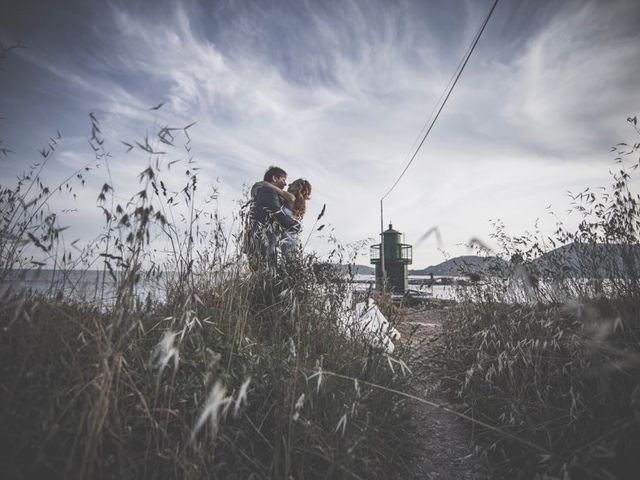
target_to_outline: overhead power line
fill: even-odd
[[[388,191],[380,198],[380,222],[381,230],[380,259],[383,289],[385,289],[386,279],[384,233],[384,220],[383,203],[385,198],[390,194],[400,181],[413,162],[438,118],[457,83],[464,69],[495,9],[500,0],[495,0],[488,14],[462,59],[447,86],[440,97],[423,128],[428,127],[417,147],[399,176]],[[436,110],[435,117],[432,113]],[[436,107],[440,104],[439,108]]]
[[[450,80],[431,113],[425,125],[429,125],[416,149],[399,176],[389,190],[382,196],[381,201],[383,200],[392,192],[413,162],[438,118],[458,81],[464,69],[495,9],[499,0],[495,0],[488,14],[455,71]],[[434,117],[432,113],[438,108]]]

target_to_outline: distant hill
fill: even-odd
[[[474,274],[487,275],[503,269],[507,266],[507,262],[497,257],[484,257],[471,255],[453,258],[437,265],[418,270],[409,270],[409,275],[422,275],[447,276],[464,276]]]
[[[364,265],[353,265],[344,264],[336,266],[343,274],[349,274],[349,269],[351,266],[351,273],[355,274],[366,275],[372,275],[375,273],[375,269],[373,267]]]
[[[574,243],[562,246],[544,254],[531,262],[541,276],[555,275],[588,277],[611,277],[624,278],[640,276],[640,245],[590,244]]]
[[[535,273],[543,277],[552,276],[599,277],[605,278],[609,277],[626,278],[640,276],[640,245],[584,244],[572,243],[552,250],[531,261],[530,265]],[[409,270],[409,275],[460,276],[467,276],[473,274],[486,275],[499,274],[508,274],[512,263],[496,257],[484,257],[469,255],[454,258],[433,266],[418,270]]]
[[[547,276],[605,277],[616,277],[620,278],[636,276],[640,276],[640,245],[629,246],[605,244],[580,244],[574,243],[559,247],[536,258],[530,264],[538,275]],[[453,258],[436,265],[420,269],[413,269],[408,271],[408,275],[461,276],[476,274],[483,276],[492,275],[508,275],[512,266],[510,262],[494,256],[485,257],[472,255],[466,255]],[[363,265],[352,265],[356,274],[373,275],[375,271],[374,267]],[[348,273],[348,265],[338,266],[344,273]]]

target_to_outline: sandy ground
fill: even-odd
[[[490,478],[481,460],[472,447],[470,426],[463,420],[451,413],[416,402],[411,402],[415,430],[410,434],[415,437],[416,461],[413,479],[486,479]],[[412,393],[421,398],[445,405],[455,410],[461,408],[451,404],[451,396],[446,394],[440,382],[442,373],[439,367],[442,347],[440,340],[445,306],[434,309],[407,309],[402,312],[398,328],[402,334],[401,342],[410,348],[410,353],[407,363],[411,369],[415,380]]]

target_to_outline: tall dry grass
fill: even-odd
[[[404,429],[408,421],[404,400],[390,392],[373,389],[372,384],[401,390],[406,380],[383,353],[341,330],[339,320],[345,309],[345,282],[337,282],[331,263],[344,262],[337,247],[329,264],[303,253],[274,269],[266,265],[251,271],[239,248],[245,211],[241,211],[232,230],[224,224],[203,193],[193,159],[173,164],[166,152],[191,152],[188,128],[158,128],[154,137],[125,143],[130,153],[142,152],[148,161],[139,176],[140,191],[124,202],[110,175],[111,157],[97,117],[90,114],[92,161],[55,188],[46,186],[46,164],[61,139],[59,135],[41,152],[42,160],[14,186],[3,186],[1,192],[2,330],[0,348],[0,469],[7,478],[384,478],[407,475]],[[98,163],[107,177],[96,198],[105,221],[102,231],[78,252],[71,248],[51,206],[52,193],[73,195]],[[16,280],[29,265],[54,268],[49,292],[26,292]],[[71,282],[81,269],[100,269],[92,297],[79,299]],[[164,287],[160,298],[144,294],[150,284]],[[327,370],[359,380],[349,381],[323,373]]]
[[[609,188],[584,191],[573,197],[573,212],[581,216],[577,231],[570,231],[560,224],[554,236],[547,239],[538,234],[509,237],[503,228],[498,228],[496,237],[502,248],[503,266],[471,294],[473,301],[463,302],[448,319],[445,333],[448,385],[465,406],[469,415],[534,444],[526,444],[492,430],[476,427],[474,433],[494,468],[494,475],[499,478],[628,479],[638,477],[640,470],[640,279],[638,275],[640,237],[640,196],[632,189],[630,172],[638,167],[640,143],[616,146],[616,168]],[[561,249],[543,256],[546,251],[565,245]],[[636,118],[628,121],[636,128]]]

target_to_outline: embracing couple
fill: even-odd
[[[256,267],[259,262],[263,260],[275,265],[280,251],[285,257],[291,257],[299,247],[299,233],[301,229],[301,222],[306,209],[306,201],[310,199],[311,191],[311,184],[306,180],[301,178],[293,181],[285,191],[287,184],[287,173],[281,168],[273,166],[267,169],[261,182],[254,184],[251,190],[251,205],[245,243],[245,247],[251,263]]]

